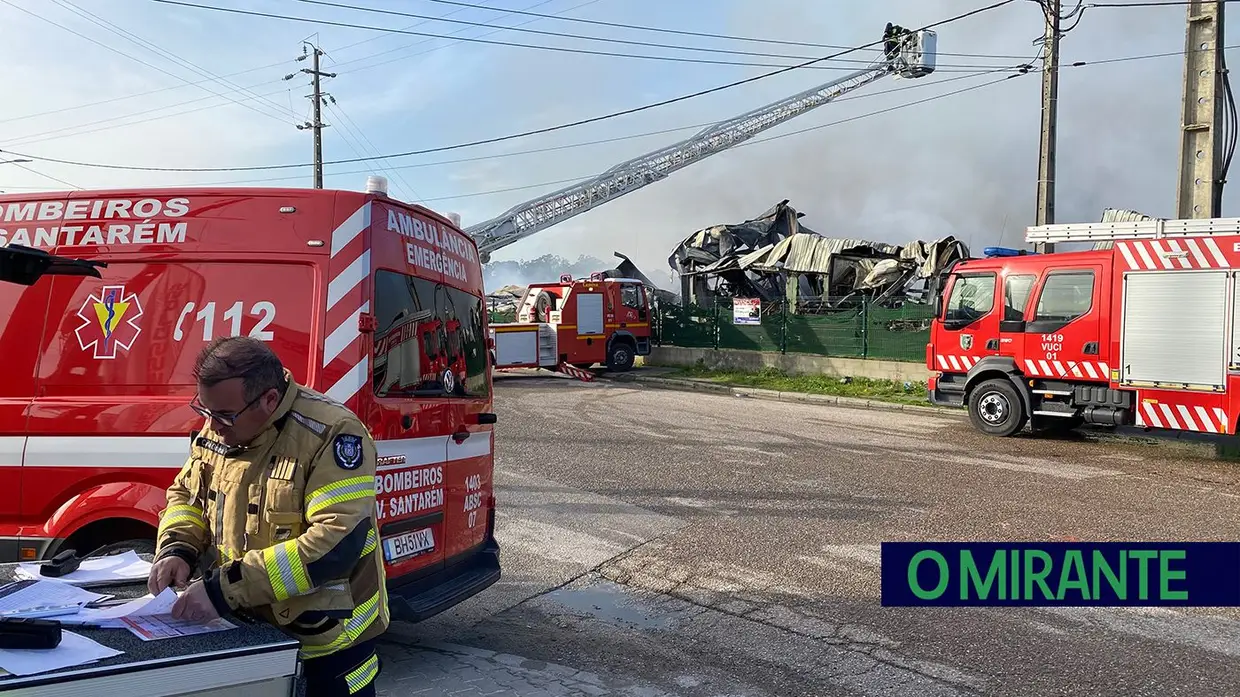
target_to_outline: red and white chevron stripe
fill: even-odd
[[[574,377],[583,382],[592,382],[594,379],[594,373],[588,370],[582,369],[565,362],[561,362],[557,368],[558,371]]]
[[[358,405],[351,403],[369,378],[369,355],[356,350],[361,338],[359,327],[360,316],[370,311],[370,302],[364,299],[364,282],[370,275],[371,262],[367,236],[362,234],[371,224],[371,203],[367,202],[333,231],[331,238],[330,276],[327,291],[326,326],[329,330],[323,345],[323,384],[331,386],[324,392],[327,396],[356,411]]]
[[[981,360],[982,356],[950,355],[936,354],[936,361],[939,368],[944,371],[965,372],[969,370]]]
[[[1065,361],[1025,359],[1025,373],[1031,376],[1070,379],[1080,379],[1109,380],[1109,365],[1104,362],[1082,361]]]
[[[1226,269],[1232,266],[1215,239],[1209,237],[1172,239],[1116,241],[1115,245],[1129,270],[1213,269]]]
[[[1136,417],[1137,425],[1150,427],[1213,433],[1228,433],[1228,420],[1226,412],[1221,408],[1211,408],[1200,406],[1189,406],[1181,404],[1170,404],[1161,401],[1157,402],[1145,401],[1140,404]]]

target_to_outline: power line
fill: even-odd
[[[723,91],[785,73],[862,48],[884,42],[880,39],[861,46],[800,64],[794,65],[711,88],[603,115],[529,131],[453,145],[396,153],[382,156],[388,159],[446,151],[511,140],[557,131],[637,113]],[[305,163],[293,164],[237,167],[195,168],[146,167],[84,162],[26,155],[19,156],[42,161],[90,168],[138,171],[188,172],[224,172],[287,169],[311,166]],[[1010,4],[1016,0],[1001,0],[995,3],[947,18],[912,31],[920,31],[954,22]],[[322,164],[340,164],[372,160],[377,158],[358,158],[328,162]]]
[[[183,82],[190,82],[183,77],[162,68],[140,58],[133,56],[65,26],[34,12],[29,11],[12,3],[8,0],[0,0],[2,3],[81,38],[116,54],[127,58]],[[254,110],[266,116],[274,118],[270,113]],[[228,99],[227,95],[211,92],[217,96]],[[212,92],[208,88],[202,87],[205,91]],[[244,104],[248,108],[254,109]]]
[[[81,188],[69,182],[44,173],[19,163],[13,162],[9,162],[9,164],[32,173],[38,176],[66,185],[73,189],[77,190]]]
[[[459,41],[555,52],[641,60],[749,67],[786,67],[778,64],[682,57],[649,55],[521,43],[462,36]],[[149,0],[157,3],[259,17],[388,33],[440,38],[434,34],[322,19],[300,17],[185,2],[181,0]],[[851,69],[845,66],[835,67],[823,65],[820,69]],[[812,61],[816,63],[828,59],[824,58]],[[975,68],[992,66],[961,66]],[[860,49],[849,49],[849,52]]]
[[[812,59],[812,56],[782,54],[681,45],[621,39],[513,27],[509,30],[522,33],[633,46],[744,56],[804,61]],[[479,27],[496,28],[493,24],[433,17],[405,12],[320,0],[295,0],[307,4],[318,5],[373,13],[388,16],[397,16],[421,19]],[[873,62],[873,59],[839,59],[839,62],[866,64]],[[977,67],[944,65],[942,67]]]
[[[625,141],[648,137],[678,133],[690,130],[697,130],[717,123],[713,121],[677,127],[594,140],[525,150],[502,152],[470,157],[391,166],[387,159],[380,160],[389,166],[385,169],[394,172],[405,170],[465,163],[550,152]],[[1001,70],[991,70],[972,73],[936,80],[920,80],[910,84],[885,90],[848,95],[835,99],[832,103],[869,98],[992,74]],[[204,186],[255,183],[263,183],[301,179],[304,175],[287,176],[195,183],[194,186]],[[373,173],[373,169],[330,172],[331,176]],[[8,189],[21,189],[26,187],[8,185]],[[351,121],[342,111],[342,116]],[[371,143],[374,152],[379,152]]]
[[[208,79],[146,91],[85,104],[1,119],[0,124],[8,123],[98,106],[180,89],[189,86],[197,86],[214,80]],[[270,69],[284,65],[287,61],[282,61],[223,75],[222,78],[230,78]],[[421,44],[430,42],[425,41],[391,49],[341,63],[343,65],[359,62]],[[378,35],[335,49],[335,51],[344,51],[362,44],[377,40],[381,37]],[[599,2],[601,0],[588,0],[590,1],[559,11],[566,12]],[[205,97],[160,108],[171,108],[209,99],[212,97]],[[247,90],[279,82],[281,80],[270,80],[265,82],[248,86]],[[494,7],[494,11],[502,12],[500,18],[519,11],[516,10],[506,10]],[[529,9],[547,4],[556,0],[543,0],[524,9]],[[438,50],[455,44],[450,43],[445,46],[437,47],[429,51]],[[428,22],[419,22],[404,28],[423,25]],[[499,33],[502,29],[492,32],[486,32],[483,36]],[[521,23],[527,24],[540,20],[534,19]],[[457,10],[444,16],[458,13],[464,10]],[[363,66],[357,70],[370,68],[375,66]],[[387,61],[376,65],[383,65],[394,61]],[[410,56],[424,55],[427,51]]]
[[[153,109],[145,110],[76,125],[57,128],[47,131],[30,134],[11,139],[3,142],[5,147],[18,147],[56,140],[66,137],[72,137],[84,135],[162,120],[195,113],[226,106],[226,103],[212,104],[197,108],[184,110],[168,114],[150,116],[151,113],[211,100],[211,95]],[[1162,53],[1120,57],[1087,61],[1077,61],[1071,64],[1061,65],[1061,69],[1068,67],[1080,67],[1088,65],[1097,65],[1165,57],[1180,56],[1186,55],[1187,51],[1173,51]],[[136,116],[145,117],[135,121],[85,130],[78,130],[95,125],[110,123]],[[337,74],[347,74],[366,69],[405,59],[399,58],[394,60],[386,61],[374,65],[358,67],[353,70],[342,70]],[[407,58],[412,58],[452,46],[448,44],[443,46],[439,46],[414,54]],[[265,98],[286,93],[284,89],[266,92],[256,96]],[[333,61],[335,65],[341,66],[367,59],[387,52],[382,53],[350,61],[338,62]],[[248,86],[250,90],[268,84],[280,82],[282,80],[275,80]],[[985,73],[977,72],[963,73],[958,77],[966,78]],[[920,81],[909,87],[917,87],[938,83],[932,82]],[[592,0],[589,2],[580,4],[566,9],[565,11],[570,11],[599,0]],[[881,94],[886,92],[868,93],[859,96],[855,95],[843,99],[849,99],[869,96],[873,94]],[[1240,45],[1224,47],[1226,51],[1240,48]],[[424,41],[412,45],[419,45],[430,41]],[[246,101],[250,98],[242,98],[242,101]],[[0,119],[0,125],[6,122]],[[79,131],[75,133],[68,133],[71,131]],[[269,181],[281,180],[276,178]],[[67,135],[60,136],[61,132]],[[489,33],[498,33],[498,31]]]
[[[1121,8],[1144,7],[1171,6],[1185,6],[1193,3],[1181,0],[1177,1],[1169,0],[1164,1],[1136,2],[1115,2],[1089,3],[1084,6],[1088,8],[1094,7],[1099,8]],[[1240,2],[1240,0],[1211,0],[1216,2],[1231,3]]]
[[[663,28],[580,18],[551,16],[527,11],[509,10],[513,13],[561,21],[677,35],[745,42],[832,49],[844,49],[848,46],[773,39],[769,39]],[[1007,55],[940,52],[936,55],[959,57],[1018,59],[1023,57],[1018,55]],[[485,9],[483,5],[449,0],[428,0],[429,2],[466,8]]]
[[[629,139],[674,133],[705,127],[715,122],[661,130],[638,134],[532,150],[516,151],[476,157],[388,167],[394,171],[447,164],[454,164],[517,155],[541,153],[562,149],[615,142]],[[54,140],[64,137],[83,135],[185,115],[219,107],[222,103],[115,125],[98,128],[63,136],[39,137],[75,129],[91,124],[67,127],[10,141],[9,145],[26,145]],[[837,102],[866,98],[960,80],[998,72],[998,69],[957,75],[951,78],[930,81],[920,80],[912,84],[887,90],[850,95],[833,100]],[[1177,57],[1185,55],[1187,51],[1172,51],[1170,52],[1136,55],[1086,61],[1079,61],[1061,65],[1061,69],[1083,67],[1168,57]],[[302,177],[298,176],[276,177],[240,180],[241,183],[286,181]],[[357,170],[332,173],[333,175],[367,173],[371,170]],[[142,114],[138,113],[105,120],[96,123],[101,123]],[[386,165],[389,156],[378,156],[373,159],[382,159]],[[1239,45],[1227,46],[1224,50],[1240,49]],[[20,189],[25,187],[11,185],[1,188]],[[281,90],[263,95],[268,96],[285,92]],[[202,101],[211,97],[204,97],[187,103]],[[1036,68],[1030,68],[1030,72],[1041,72]],[[233,183],[238,180],[217,183]],[[172,105],[164,108],[171,108],[180,105]]]
[[[67,8],[91,22],[125,38],[132,43],[157,53],[211,80],[217,81],[233,90],[246,93],[272,106],[280,115],[277,119],[284,122],[286,112],[294,118],[298,116],[291,108],[287,110],[279,104],[254,93],[248,88],[242,87],[194,63],[158,46],[152,42],[122,28],[95,14],[81,8],[66,0],[52,0],[58,4]]]
[[[515,151],[501,152],[478,156],[394,166],[389,169],[394,171],[460,164],[559,151],[604,144],[608,144],[701,129],[718,123],[714,121],[593,140]],[[993,70],[931,81],[921,81],[901,87],[880,91],[849,95],[834,99],[832,103],[868,98],[993,74],[1001,71]],[[198,186],[262,183],[300,179],[302,175],[197,183],[193,185]],[[331,176],[338,176],[374,173],[371,169],[330,172]]]
[[[155,116],[151,116],[152,113],[212,100],[214,96],[206,96],[156,108],[54,129],[18,137],[2,142],[8,146],[23,146],[61,138],[85,135],[111,129],[141,124],[193,113],[226,105],[226,103],[212,104],[204,107]],[[124,100],[131,97],[121,97],[76,107],[70,107],[18,117],[12,119],[0,120],[0,124],[47,115]],[[460,41],[453,41],[446,44],[428,49],[409,56],[381,62],[376,64],[361,66],[341,73],[351,73],[384,65],[408,58],[412,58],[453,46]],[[429,43],[434,40],[425,40],[336,64],[346,65],[363,61],[414,46]],[[120,121],[134,116],[143,117],[136,121],[82,131],[80,129],[95,125]],[[271,80],[251,85],[241,89],[252,94],[253,89],[285,81],[287,78]],[[284,61],[255,69],[221,76],[221,79],[282,65]],[[599,2],[601,0],[590,0],[559,11],[567,12]],[[282,89],[255,95],[255,98],[266,98],[285,93],[286,89]],[[380,38],[376,36],[370,39],[346,45],[333,51],[341,51]],[[151,91],[131,96],[142,96],[184,87],[184,84],[158,90]],[[544,0],[529,7],[536,7],[555,0]],[[483,36],[499,33],[503,28],[490,32],[485,32]],[[211,80],[205,80],[186,84],[199,85]],[[523,22],[527,24],[540,20],[534,19]],[[247,96],[237,101],[251,101]],[[296,117],[296,112],[290,107],[290,112]],[[457,32],[469,30],[461,28]],[[56,135],[62,133],[68,134],[64,136]],[[80,131],[75,133],[67,133],[71,131]],[[410,26],[417,26],[423,22]]]
[[[907,102],[883,109],[831,122],[784,133],[755,139],[734,145],[731,150],[777,140],[875,116],[897,110],[992,86],[1022,76],[1023,72],[983,83],[955,90],[912,102]],[[423,202],[430,202],[495,194],[579,182],[598,174],[595,172],[578,177],[536,184],[451,196],[434,197],[423,199]]]

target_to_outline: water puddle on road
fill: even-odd
[[[561,605],[582,616],[592,617],[613,624],[625,624],[642,629],[658,629],[670,627],[675,619],[674,614],[643,602],[618,585],[604,582],[588,586],[560,589],[547,594],[545,598]]]

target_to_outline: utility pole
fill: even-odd
[[[1220,171],[1223,146],[1222,126],[1224,121],[1222,42],[1225,3],[1221,0],[1195,0],[1188,3],[1182,114],[1182,141],[1180,155],[1177,200],[1177,216],[1182,219],[1220,217],[1223,183]]]
[[[313,122],[307,122],[296,126],[300,130],[312,130],[314,142],[314,188],[323,189],[322,129],[328,125],[323,123],[321,118],[322,100],[327,94],[321,91],[321,77],[334,78],[337,74],[320,71],[320,56],[325,55],[323,51],[313,44],[307,41],[303,41],[303,54],[297,60],[304,60],[309,56],[312,60],[312,69],[301,69],[301,72],[312,76],[312,94],[306,96],[313,102]],[[285,80],[291,79],[295,74],[286,75]],[[307,46],[311,48],[311,53],[306,51]]]
[[[1041,130],[1037,194],[1036,225],[1054,224],[1057,102],[1061,6],[1061,0],[1042,0],[1041,5],[1046,15],[1043,60]],[[1054,251],[1054,243],[1035,243],[1035,253],[1050,253]]]

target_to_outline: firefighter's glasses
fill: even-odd
[[[215,421],[222,424],[227,427],[231,427],[235,425],[236,419],[243,413],[255,405],[264,396],[261,394],[249,402],[241,409],[235,412],[216,412],[209,409],[202,405],[197,394],[191,401],[190,407],[197,413],[207,419]]]

